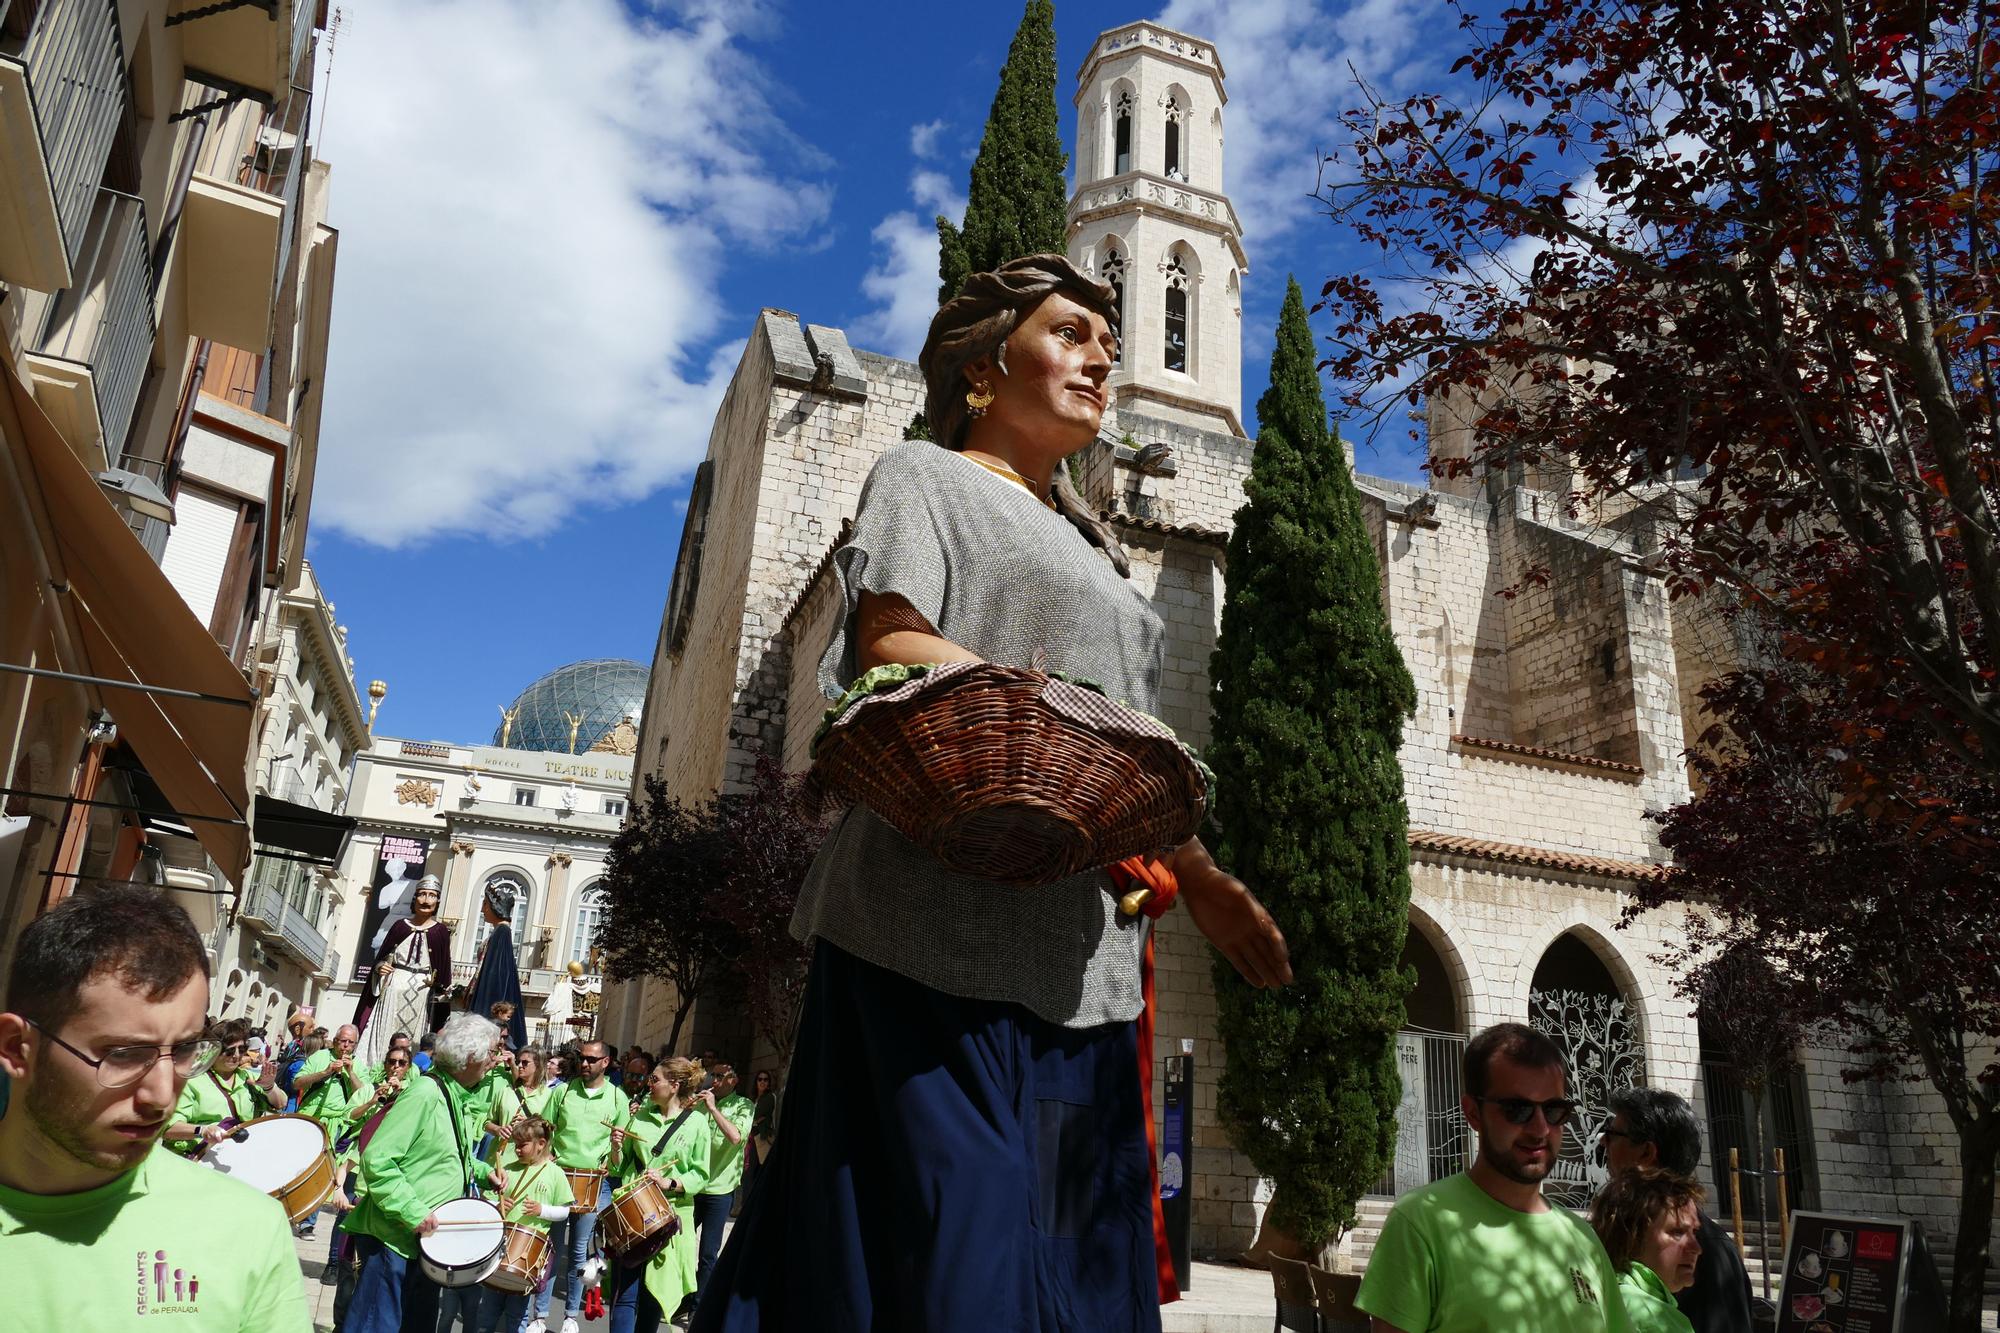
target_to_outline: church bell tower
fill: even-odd
[[[1119,291],[1123,335],[1120,361],[1109,382],[1119,409],[1178,423],[1241,435],[1241,281],[1247,269],[1240,224],[1222,185],[1224,72],[1211,44],[1152,23],[1137,22],[1099,34],[1078,76],[1075,187],[1067,213],[1070,259]]]

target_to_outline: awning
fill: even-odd
[[[331,813],[264,794],[255,796],[255,843],[258,849],[272,848],[296,853],[317,863],[336,867],[344,853],[347,842],[358,822],[354,817]]]
[[[86,660],[64,668],[134,686],[157,687],[203,696],[192,698],[117,686],[97,686],[114,722],[174,810],[189,818],[189,827],[228,880],[238,883],[250,860],[250,800],[247,788],[255,694],[106,499],[98,484],[50,422],[4,356],[0,357],[6,392],[0,395],[0,425],[30,491],[25,502],[42,510],[46,530],[55,536],[48,555],[57,587],[37,591],[65,598]]]

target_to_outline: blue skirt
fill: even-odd
[[[819,941],[815,948],[775,1147],[702,1294],[691,1329],[704,1333],[1159,1333],[1160,1320],[1151,1209],[1151,1169],[1141,1109],[1134,1023],[1072,1030],[1047,1021],[1016,1004],[951,997]]]

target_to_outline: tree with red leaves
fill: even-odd
[[[1353,145],[1326,164],[1325,202],[1384,256],[1379,271],[1335,276],[1322,293],[1336,320],[1330,363],[1352,408],[1378,416],[1401,400],[1459,403],[1475,447],[1447,470],[1525,466],[1568,470],[1577,502],[1645,503],[1667,547],[1675,593],[1725,586],[1786,627],[1829,668],[1899,676],[1942,747],[1990,775],[2000,771],[2000,503],[1996,503],[1994,357],[2000,338],[2000,195],[1993,186],[2000,121],[1992,84],[2000,57],[1992,0],[1667,0],[1537,0],[1506,9],[1496,30],[1464,18],[1472,97],[1368,98],[1346,118]],[[1815,575],[1831,550],[1851,553],[1850,586],[1878,610],[1852,639],[1825,623],[1832,588]],[[1665,491],[1652,483],[1679,475],[1700,480]]]
[[[1701,794],[1664,815],[1662,840],[1676,861],[1666,881],[1640,887],[1630,915],[1674,902],[1695,904],[1684,941],[1669,959],[1689,969],[1681,991],[1707,1006],[1713,996],[1727,1036],[1748,1046],[1751,1064],[1780,1066],[1797,1018],[1848,1032],[1862,1061],[1847,1076],[1927,1082],[1939,1094],[1959,1136],[1960,1187],[1952,1329],[1978,1328],[2000,1147],[2000,920],[1995,917],[1993,864],[1958,854],[1957,839],[1913,833],[1909,822],[1882,819],[1841,793],[1843,767],[1858,761],[1877,772],[1906,772],[1928,763],[1929,800],[1947,801],[1980,840],[2000,834],[2000,795],[1982,774],[1940,750],[1929,725],[1910,717],[1854,726],[1869,707],[1849,683],[1808,663],[1788,662],[1719,679],[1704,692],[1719,733],[1693,755]]]
[[[2000,786],[2000,506],[1993,365],[2000,327],[1996,5],[1990,0],[1518,0],[1491,26],[1465,16],[1467,96],[1364,97],[1346,121],[1352,145],[1325,164],[1324,202],[1382,255],[1379,267],[1328,281],[1333,369],[1351,409],[1378,418],[1401,402],[1431,404],[1433,468],[1446,477],[1523,469],[1662,554],[1671,592],[1736,607],[1767,649],[1707,692],[1719,724],[1695,757],[1701,795],[1667,822],[1678,870],[1652,900],[1697,896],[1857,1036],[1879,1076],[1919,1075],[1941,1095],[1960,1134],[1963,1185],[1952,1328],[1974,1329],[1992,1211],[2000,1074],[1987,1053],[2000,1030],[1996,791]]]
[[[775,1048],[781,1064],[789,1061],[798,1007],[803,994],[809,956],[805,945],[793,938],[790,927],[804,879],[829,831],[827,823],[804,815],[804,776],[787,773],[777,761],[760,753],[750,787],[717,798],[716,809],[722,837],[729,849],[725,877],[715,898],[715,910],[730,926],[739,950],[731,963],[756,1030]]]
[[[603,882],[607,902],[596,938],[607,976],[620,982],[652,977],[669,985],[674,1009],[665,1049],[677,1049],[683,1027],[696,1002],[742,950],[734,925],[715,909],[717,887],[727,876],[733,854],[714,801],[685,803],[670,795],[663,780],[648,775],[643,794],[608,849]]]

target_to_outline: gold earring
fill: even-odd
[[[971,416],[976,419],[983,416],[994,400],[994,392],[989,382],[980,379],[975,385],[973,389],[967,392],[965,400]]]

